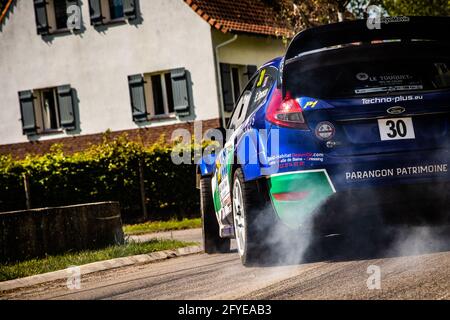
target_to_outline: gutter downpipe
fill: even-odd
[[[216,74],[218,86],[219,106],[220,115],[222,126],[224,129],[226,126],[224,114],[225,113],[223,100],[222,87],[222,81],[220,71],[219,50],[219,49],[228,45],[237,40],[238,36],[236,33],[232,38],[228,40],[217,45],[214,50],[216,66]]]

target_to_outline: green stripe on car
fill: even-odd
[[[274,175],[268,178],[269,191],[272,202],[276,212],[280,219],[287,225],[293,228],[297,228],[305,226],[312,217],[312,213],[335,192],[335,190],[325,170],[313,170],[311,171],[300,171]],[[297,194],[299,199],[294,199]]]

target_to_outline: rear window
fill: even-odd
[[[388,59],[384,58],[379,60],[354,61],[345,63],[321,65],[320,61],[314,61],[315,67],[304,67],[308,60],[296,62],[290,66],[285,78],[285,90],[295,97],[305,96],[319,98],[353,97],[360,96],[380,95],[394,93],[446,89],[450,88],[450,59],[410,59],[398,58]]]

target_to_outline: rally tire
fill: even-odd
[[[274,225],[272,220],[267,219],[271,217],[262,193],[258,189],[257,183],[254,181],[245,182],[242,171],[239,167],[234,174],[232,193],[233,205],[233,213],[235,232],[239,255],[243,265],[248,266],[257,265],[265,262],[268,255],[270,255],[271,248],[267,243],[266,238],[270,233],[270,227]],[[237,202],[241,202],[240,213],[237,207]],[[242,228],[243,225],[245,229],[244,233],[237,230]],[[241,192],[241,200],[238,200],[239,197],[238,192]]]
[[[201,206],[202,222],[203,244],[205,253],[211,254],[214,253],[225,253],[230,251],[230,238],[221,238],[219,234],[219,226],[214,208],[213,198],[212,194],[211,177],[202,177],[200,180],[200,198]]]

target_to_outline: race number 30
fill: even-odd
[[[393,119],[379,119],[378,123],[381,141],[390,140],[413,139],[415,139],[415,134],[413,125],[412,118],[397,118]]]

